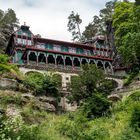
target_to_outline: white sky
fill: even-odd
[[[78,12],[82,20],[82,24],[80,25],[82,32],[87,24],[92,21],[93,17],[93,16],[98,14],[100,9],[104,8],[106,2],[111,0],[0,0],[0,9],[5,10],[9,9],[7,8],[11,8],[15,11],[21,25],[22,24],[26,21],[26,25],[30,26],[31,31],[35,34],[39,34],[44,38],[56,39],[57,40],[71,41],[71,35],[72,34],[67,31],[67,25],[68,19],[67,19],[71,12],[72,11]]]

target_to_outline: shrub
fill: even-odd
[[[125,86],[127,86],[132,83],[133,79],[138,75],[138,72],[134,72],[130,74],[127,78],[126,80],[125,78],[124,85]]]
[[[124,128],[124,129],[120,134],[116,135],[115,134],[114,140],[139,140],[140,136],[137,132],[135,132],[131,127],[128,127]]]
[[[43,91],[42,87],[44,78],[43,74],[36,72],[31,72],[33,73],[29,73],[28,76],[27,74],[24,81],[23,82],[26,87],[31,90],[35,93],[40,93],[40,95]]]
[[[133,93],[128,97],[134,101],[140,101],[140,91],[138,91]]]
[[[109,134],[108,130],[106,128],[100,127],[93,127],[88,133],[86,139],[84,140],[109,140],[110,135]]]
[[[53,76],[52,77],[54,81],[56,81],[57,84],[60,89],[61,89],[62,85],[62,76],[59,74],[53,74]]]
[[[93,93],[91,97],[87,98],[81,108],[81,111],[89,118],[101,117],[102,116],[108,113],[110,105],[111,105],[110,101],[104,96],[102,94],[98,93]]]
[[[136,103],[138,104],[135,104],[133,109],[131,118],[130,122],[130,126],[134,128],[135,131],[140,132],[140,103]]]
[[[58,88],[58,84],[56,80],[54,80],[54,78],[52,76],[48,75],[44,75],[38,72],[32,72],[31,74],[31,72],[25,77],[25,81],[24,79],[23,83],[29,90],[33,91],[34,94],[39,95],[48,95],[46,96],[50,95],[48,96],[58,97],[59,95]]]

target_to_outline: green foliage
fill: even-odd
[[[100,92],[104,94],[105,95],[109,95],[111,92],[112,91],[118,86],[118,83],[116,81],[108,79],[104,79],[100,84],[100,86],[98,88],[98,92]]]
[[[0,54],[0,63],[3,64],[7,64],[9,59],[7,55],[5,54]]]
[[[46,75],[44,76],[43,74],[36,72],[30,72],[27,76],[26,74],[25,80],[23,82],[26,87],[34,93],[38,95],[47,95],[57,97],[59,96],[58,89],[58,83],[56,79],[52,76],[50,75]]]
[[[109,108],[111,104],[106,97],[101,94],[97,93],[92,94],[91,96],[86,99],[86,100],[83,104],[81,108],[81,110],[85,115],[87,118],[94,118],[103,116],[107,114],[109,110]]]
[[[80,113],[82,112],[77,112],[74,114],[71,113],[67,115],[65,119],[60,122],[58,126],[58,130],[60,131],[61,135],[63,135],[67,136],[73,140],[86,140],[86,136],[87,137],[85,132],[89,127],[88,123],[87,122],[87,118],[82,114]]]
[[[1,120],[0,129],[0,139],[3,140],[45,140],[49,139],[45,136],[40,136],[41,129],[40,126],[34,125],[29,126],[25,124],[24,123],[21,117],[22,116],[14,116],[16,117],[6,118]]]
[[[99,35],[105,35],[106,31],[106,23],[107,21],[111,21],[112,20],[112,16],[113,14],[114,8],[116,1],[117,0],[111,1],[110,1],[105,4],[105,8],[101,9],[98,17],[97,15],[93,16],[93,21],[88,24],[88,26],[86,26],[84,32],[81,34],[84,36],[82,36],[85,40],[89,40],[93,38],[94,36]]]
[[[138,74],[138,72],[134,72],[130,74],[127,78],[126,80],[125,78],[124,85],[125,86],[126,86],[130,84],[131,84],[134,79]]]
[[[139,119],[140,113],[139,115],[140,110],[139,95],[140,92],[135,92],[127,98],[114,104],[111,111],[110,115],[98,117],[98,118],[95,117],[91,119],[88,119],[81,109],[77,110],[76,112],[72,112],[65,114],[57,115],[48,113],[41,111],[37,111],[33,106],[39,102],[34,103],[33,101],[20,108],[21,116],[19,115],[11,116],[7,118],[7,117],[0,114],[0,140],[95,140],[126,140],[130,139],[135,140],[139,140],[140,135],[139,128]],[[96,100],[95,107],[101,106],[102,99],[101,94],[97,94],[98,97],[96,97],[89,99],[91,104]]]
[[[99,127],[93,127],[89,132],[87,136],[86,140],[95,140],[93,139],[98,140],[108,140],[109,138],[109,133],[107,129],[101,126]]]
[[[140,0],[135,0],[135,3],[138,7],[140,4]]]
[[[4,54],[0,54],[0,73],[4,78],[6,76],[7,78],[9,74],[9,78],[10,77],[14,79],[21,79],[19,80],[23,79],[23,77],[19,70],[17,66],[13,64],[11,64],[8,62],[9,58],[8,56]]]
[[[11,94],[12,95],[8,94],[0,94],[0,100],[1,104],[7,105],[8,104],[12,104],[21,105],[22,104],[21,99],[21,95],[14,95],[14,96]]]
[[[73,41],[78,40],[76,41],[81,41],[81,34],[79,25],[82,23],[82,19],[81,21],[80,16],[77,12],[77,14],[74,13],[74,11],[72,11],[68,18],[68,22],[67,27],[68,25],[68,31],[72,33],[73,40],[72,38]]]
[[[135,132],[132,128],[128,127],[124,128],[124,130],[120,133],[122,134],[117,135],[115,139],[116,140],[139,140],[139,134]]]
[[[134,101],[140,101],[140,92],[138,91],[133,93],[128,97],[130,98]]]
[[[140,62],[140,54],[139,50],[140,40],[139,41],[140,35],[139,31],[140,27],[140,22],[139,18],[140,6],[137,6],[133,4],[135,3],[125,2],[117,2],[116,6],[115,7],[115,11],[113,17],[113,25],[115,29],[115,43],[117,47],[119,52],[123,58],[123,64],[126,66],[132,66],[133,69],[136,65],[136,67],[139,68]]]
[[[131,119],[130,124],[131,127],[135,129],[134,130],[140,133],[140,104],[138,103],[139,104],[135,104],[134,109],[133,107],[132,115]]]
[[[92,95],[92,93],[96,92],[96,90],[97,90],[100,83],[104,78],[104,76],[103,71],[99,69],[94,65],[84,65],[83,67],[83,71],[81,72],[79,76],[72,77],[71,86],[70,84],[71,93],[70,97],[69,97],[71,101],[77,101],[79,103],[82,99],[84,102],[84,100]]]
[[[44,78],[43,74],[36,72],[31,72],[27,75],[26,76],[24,82],[25,86],[29,89],[33,90],[34,92],[39,93],[43,92],[43,91],[42,87]]]
[[[56,80],[54,80],[52,76],[45,75],[43,83],[43,90],[47,93],[45,94],[51,96],[56,97],[60,96],[58,90],[58,84]]]
[[[105,81],[105,77],[102,71],[103,70],[98,69],[95,65],[84,65],[83,67],[83,71],[81,72],[79,76],[73,76],[71,79],[71,84],[70,86],[71,90],[71,94],[69,95],[69,99],[71,102],[76,101],[79,105],[81,101],[83,104],[81,110],[85,115],[87,118],[98,117],[102,116],[109,108],[110,104],[106,97],[101,93],[96,92],[98,91],[98,90],[104,93],[104,88],[101,89],[102,86]],[[104,86],[106,89],[107,85],[106,87],[104,83]],[[109,85],[108,86],[109,88]]]
[[[52,77],[54,80],[55,81],[56,81],[59,88],[61,89],[62,85],[62,76],[59,74],[53,74]]]
[[[4,52],[5,49],[10,36],[14,30],[15,29],[13,28],[18,26],[18,20],[15,13],[12,9],[8,9],[8,10],[4,12],[5,11],[0,10],[0,36],[1,34],[0,39],[0,52]]]

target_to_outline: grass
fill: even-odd
[[[21,104],[22,100],[22,94],[18,92],[2,91],[0,91],[0,97],[1,105],[7,106],[7,105],[12,103],[16,105],[20,111],[25,124],[28,126],[28,125],[32,126],[36,125],[38,128],[37,134],[40,136],[40,140],[94,140],[92,139],[99,140],[127,140],[128,138],[132,140],[138,140],[138,139],[140,135],[137,131],[136,133],[131,125],[130,127],[133,112],[135,105],[140,104],[139,101],[140,90],[136,90],[131,93],[131,96],[125,95],[122,101],[119,101],[111,106],[111,113],[110,115],[92,119],[93,120],[88,120],[82,116],[81,115],[78,111],[73,113],[69,113],[58,115],[53,113],[49,113],[43,110],[37,108],[34,106],[40,106],[40,104],[37,99],[36,101],[35,99],[30,100],[24,104]]]

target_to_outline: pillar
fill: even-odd
[[[57,66],[56,55],[53,55],[53,56],[55,60],[55,68],[57,68]]]
[[[27,65],[29,65],[29,56],[31,52],[29,51],[27,55]]]
[[[105,66],[105,63],[107,62],[103,62],[103,66],[105,73],[106,75],[107,73]]]
[[[73,58],[74,60],[73,56],[71,59],[72,63],[72,68],[74,71],[74,65]]]
[[[35,52],[35,54],[37,58],[36,60],[37,60],[37,62],[36,62],[38,67],[38,60],[39,53]]]

